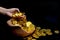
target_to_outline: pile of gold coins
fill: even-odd
[[[51,29],[41,29],[41,27],[36,27],[36,28],[35,32],[31,35],[23,39],[26,40],[38,40],[36,39],[42,36],[51,35],[53,34],[53,32],[52,34]],[[59,34],[59,30],[55,30],[54,33]]]
[[[41,29],[41,27],[36,27],[34,24],[33,25],[31,21],[26,21],[28,20],[23,18],[22,20],[21,18],[18,20],[14,18],[16,17],[18,17],[23,15],[23,13],[19,12],[21,13],[17,13],[13,14],[12,18],[13,16],[13,19],[11,21],[13,22],[11,23],[15,25],[19,25],[23,28],[22,29],[28,32],[31,32],[35,27],[35,30],[33,34],[23,39],[26,40],[38,40],[36,39],[42,36],[51,35],[53,34],[53,32],[52,34],[51,29]],[[60,32],[57,30],[53,31],[58,34]]]
[[[17,18],[19,18],[17,17],[24,15],[20,12],[16,12],[16,13],[12,15],[12,17]]]
[[[36,29],[34,33],[28,37],[24,38],[24,40],[38,40],[36,39],[42,36],[51,35],[53,34],[50,29],[41,29],[41,27],[36,27]]]
[[[35,25],[31,24],[33,23],[29,21],[26,21],[28,20],[24,18],[20,18],[19,17],[25,14],[21,13],[20,11],[19,13],[17,12],[14,14],[13,14],[12,18],[13,17],[11,21],[12,24],[15,25],[20,25],[21,28],[25,31],[29,33],[30,32],[35,29]],[[19,18],[20,19],[16,19],[18,18]]]

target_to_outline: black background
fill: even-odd
[[[32,21],[36,26],[40,26],[42,28],[49,28],[53,31],[52,32],[57,29],[59,30],[60,29],[59,25],[60,26],[59,24],[60,22],[59,18],[60,14],[59,16],[60,12],[59,8],[60,10],[60,5],[59,1],[55,0],[57,1],[45,1],[41,0],[43,1],[35,0],[37,1],[29,0],[0,0],[0,6],[7,8],[19,8],[21,12],[25,12],[28,20]],[[0,39],[3,40],[13,40],[11,39],[16,40],[22,40],[22,38],[21,37],[17,37],[13,35],[12,34],[10,31],[10,29],[6,23],[7,20],[10,19],[9,17],[4,15],[0,15],[0,19],[1,17],[0,22],[0,26],[1,24],[0,29]],[[51,36],[41,37],[38,39],[36,40],[60,40],[59,37],[60,39],[59,34],[54,34]]]

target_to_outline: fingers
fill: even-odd
[[[11,12],[19,12],[21,11],[17,8],[11,8],[11,10],[10,8]]]
[[[13,13],[18,12],[20,12],[18,8],[10,8],[12,9],[8,9],[6,13],[6,15],[9,15],[7,16],[12,17]]]
[[[20,11],[17,7],[15,10],[19,12],[20,12]]]

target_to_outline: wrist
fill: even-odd
[[[7,9],[2,7],[0,7],[0,13],[6,15]]]

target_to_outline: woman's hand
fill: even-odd
[[[19,9],[17,8],[11,8],[6,10],[6,15],[12,17],[12,14],[16,12],[16,11],[19,12]]]
[[[18,13],[19,11],[19,9],[17,8],[11,8],[7,9],[7,8],[0,7],[0,13],[4,15],[6,15],[12,17],[12,14],[17,11]]]

